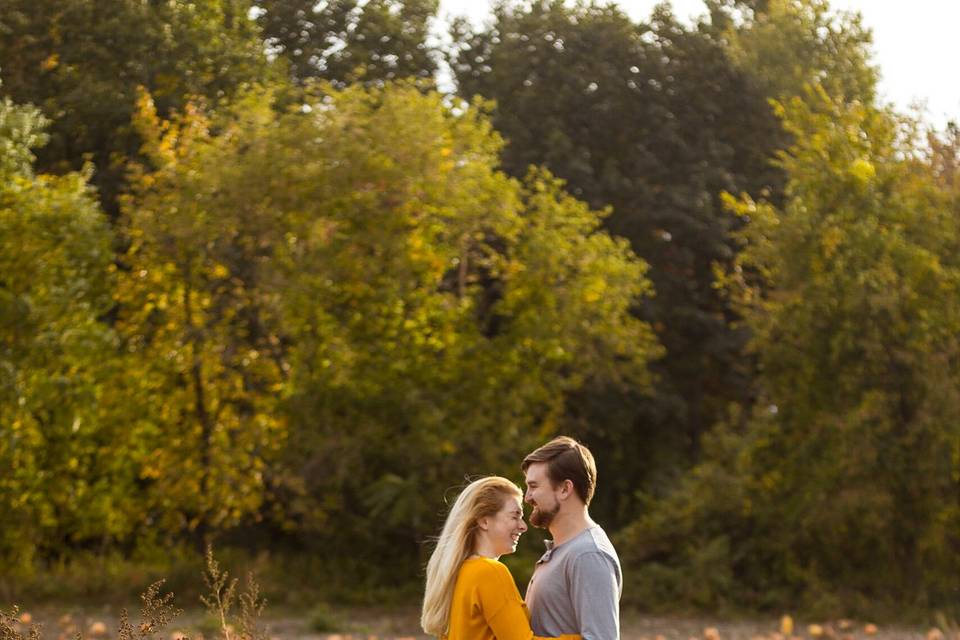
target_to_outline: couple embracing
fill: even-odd
[[[426,587],[421,622],[425,633],[447,640],[541,640],[548,638],[595,640],[619,640],[619,602],[622,586],[622,575],[618,557],[604,530],[590,519],[588,509],[596,484],[596,466],[590,450],[569,437],[558,437],[527,455],[521,466],[527,487],[525,495],[513,482],[501,477],[486,477],[470,483],[459,495],[449,513],[427,567]],[[515,551],[520,535],[528,528],[523,518],[523,499],[533,507],[529,521],[535,526],[548,529],[553,539],[536,565],[524,602],[507,567],[498,560],[500,556]]]

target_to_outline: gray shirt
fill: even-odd
[[[556,637],[565,634],[579,633],[586,640],[619,640],[619,601],[622,591],[622,573],[617,553],[602,528],[597,525],[592,525],[573,538],[557,546],[546,540],[547,550],[538,562],[526,592],[526,602],[531,614],[531,626],[536,636]]]

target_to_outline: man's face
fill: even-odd
[[[547,528],[559,512],[560,508],[560,502],[557,497],[557,492],[553,486],[547,474],[547,463],[534,463],[529,465],[526,471],[525,480],[527,489],[524,497],[525,501],[533,507],[529,520],[532,525],[541,528]]]

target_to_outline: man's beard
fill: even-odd
[[[558,501],[552,510],[548,511],[543,510],[538,506],[534,508],[530,515],[530,523],[534,526],[540,528],[548,528],[560,510],[560,505]]]

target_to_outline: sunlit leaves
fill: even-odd
[[[171,108],[182,108],[192,96],[203,96],[213,103],[232,96],[245,83],[265,80],[270,72],[257,27],[248,14],[250,4],[244,1],[168,2],[141,2],[134,0],[108,0],[92,3],[81,0],[32,1],[11,0],[4,5],[0,20],[1,93],[20,103],[34,103],[51,121],[49,144],[39,152],[39,167],[46,171],[80,170],[84,162],[92,161],[98,170],[91,177],[111,218],[118,212],[114,200],[123,187],[125,160],[136,155],[141,142],[130,121],[135,110],[137,86],[148,86],[165,115]]]
[[[779,107],[795,142],[779,159],[790,177],[784,207],[743,197],[726,201],[745,223],[737,236],[742,246],[733,267],[722,280],[753,334],[751,345],[761,368],[758,402],[752,411],[719,428],[707,441],[707,457],[677,489],[630,532],[642,558],[658,554],[656,573],[684,599],[699,588],[703,606],[749,601],[760,607],[800,597],[809,605],[868,609],[856,594],[870,593],[915,606],[946,605],[956,584],[956,564],[945,555],[959,540],[942,523],[955,521],[957,426],[958,341],[960,272],[956,267],[957,228],[949,191],[940,189],[909,134],[913,127],[889,113],[815,87]],[[702,589],[704,568],[737,577]],[[719,547],[723,553],[704,559],[698,549]],[[669,539],[697,540],[697,544],[673,545]],[[644,580],[648,595],[657,592],[654,583]]]
[[[115,293],[119,311],[116,325],[137,374],[126,386],[150,426],[147,461],[140,475],[149,488],[145,507],[167,532],[191,531],[207,536],[211,530],[233,526],[254,513],[262,505],[267,467],[283,444],[286,429],[277,409],[286,367],[276,320],[276,299],[263,268],[279,235],[243,189],[222,190],[224,176],[236,176],[236,166],[222,162],[230,154],[241,155],[230,129],[214,139],[208,121],[193,104],[177,120],[160,120],[148,95],[142,93],[136,120],[150,165],[132,170],[132,193],[124,202],[124,230],[129,246],[123,258],[125,268]],[[270,118],[269,107],[249,111],[252,119]]]
[[[647,325],[631,317],[628,308],[649,291],[642,264],[624,245],[599,230],[600,216],[562,192],[560,183],[546,173],[532,173],[522,186],[496,171],[499,142],[477,106],[458,105],[457,113],[444,106],[437,95],[421,95],[413,86],[370,92],[351,90],[330,96],[326,105],[315,105],[316,121],[300,120],[317,133],[297,135],[297,140],[317,141],[310,152],[289,155],[312,160],[279,170],[303,178],[302,172],[312,172],[311,218],[297,213],[290,263],[296,304],[288,307],[297,337],[298,383],[292,406],[304,419],[297,437],[306,439],[310,473],[306,480],[319,497],[333,492],[363,500],[394,487],[393,477],[440,491],[468,465],[479,472],[511,469],[521,449],[552,428],[567,393],[590,376],[642,385],[646,380],[645,363],[659,351]],[[430,531],[435,505],[405,501],[382,524],[405,540],[404,530]],[[506,449],[485,446],[492,438],[511,443]]]
[[[419,499],[392,500],[397,485],[439,494],[468,465],[478,473],[510,470],[521,451],[555,426],[567,394],[591,379],[638,387],[648,382],[646,363],[660,352],[649,326],[630,315],[631,307],[651,292],[642,261],[600,229],[600,215],[564,193],[562,184],[546,172],[533,172],[522,185],[496,170],[501,141],[491,130],[482,103],[446,105],[442,97],[410,83],[377,89],[325,87],[289,113],[273,111],[274,93],[257,90],[211,117],[193,105],[171,121],[160,118],[144,93],[136,120],[150,163],[131,172],[134,191],[125,202],[124,232],[129,244],[117,290],[117,329],[139,375],[129,384],[150,439],[142,473],[153,517],[171,532],[223,529],[276,506],[307,532],[332,542],[345,534],[375,549],[381,542],[352,504],[368,504],[385,518],[383,532],[409,545],[400,557],[417,558],[413,536],[431,531],[435,504]],[[511,443],[507,448],[487,448],[490,437]],[[334,517],[341,523],[340,533],[322,529]]]
[[[323,79],[342,87],[354,82],[381,84],[388,81],[412,77],[431,81],[436,70],[432,47],[428,44],[430,21],[435,18],[439,5],[438,0],[330,0],[320,3],[309,0],[257,0],[258,20],[268,45],[288,62],[290,75],[295,82],[303,83],[311,79]]]
[[[834,10],[826,0],[771,0],[739,13],[739,20],[731,21],[724,34],[732,57],[741,66],[755,76],[768,96],[779,99],[802,95],[806,84],[820,84],[831,96],[842,101],[870,103],[875,99],[878,71],[870,59],[871,33],[863,26],[860,14]],[[726,2],[735,6],[749,4],[741,2]]]
[[[121,488],[129,475],[124,461],[113,456],[125,450],[125,439],[112,429],[117,425],[103,415],[100,402],[110,391],[114,336],[99,318],[110,309],[111,268],[110,232],[83,175],[35,176],[30,165],[31,147],[43,139],[41,123],[34,109],[0,102],[0,145],[5,151],[0,173],[0,336],[0,468],[0,509],[8,516],[0,532],[0,562],[28,566],[36,550],[91,536],[103,539],[127,533],[130,527],[129,497]]]
[[[608,518],[625,517],[637,507],[631,496],[637,488],[653,480],[654,468],[682,466],[693,461],[700,435],[725,415],[729,405],[750,398],[750,361],[742,353],[746,333],[734,325],[735,314],[715,284],[713,265],[729,265],[737,247],[728,234],[740,221],[720,205],[719,194],[725,190],[780,197],[783,174],[770,163],[774,152],[786,137],[750,69],[740,67],[730,58],[726,40],[711,34],[709,25],[686,26],[661,4],[646,22],[636,23],[614,4],[542,1],[498,3],[494,22],[479,29],[464,22],[454,24],[451,62],[461,96],[481,95],[497,102],[492,121],[508,142],[502,154],[504,170],[521,179],[532,165],[542,165],[565,182],[566,191],[596,208],[611,207],[602,227],[623,238],[646,263],[657,294],[632,310],[654,327],[667,352],[655,365],[657,390],[648,396],[629,390],[595,386],[569,405],[567,427],[581,434],[597,453],[631,470],[612,479],[620,498],[598,495],[597,511]],[[600,288],[589,288],[571,302],[605,297]]]

